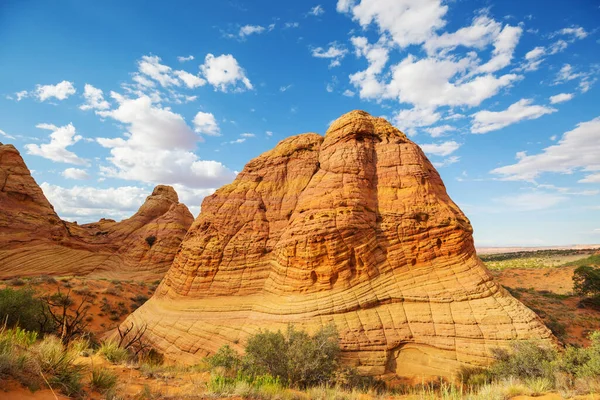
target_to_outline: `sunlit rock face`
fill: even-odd
[[[362,374],[393,377],[450,376],[462,365],[481,365],[490,362],[490,349],[515,340],[535,339],[554,340],[539,318],[496,283],[476,255],[470,222],[447,194],[442,179],[419,147],[386,121],[355,110],[334,121],[324,137],[310,132],[282,140],[276,147],[248,163],[234,181],[203,200],[202,211],[182,243],[173,264],[153,297],[124,323],[147,327],[147,339],[168,356],[192,364],[226,344],[242,351],[246,338],[262,329],[284,329],[290,323],[310,332],[332,322],[340,334],[344,363],[357,367]]]
[[[80,225],[61,220],[31,175],[21,156],[13,145],[0,145],[0,278],[41,275],[84,275],[122,279],[150,280],[161,279],[170,266],[177,250],[193,220],[193,216],[184,204],[178,202],[178,196],[174,189],[168,186],[157,186],[135,215],[121,222],[105,219],[95,223]]]

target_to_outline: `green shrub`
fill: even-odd
[[[491,366],[490,371],[493,378],[518,378],[524,380],[528,379],[543,378],[553,381],[554,377],[554,363],[557,358],[557,353],[555,349],[546,345],[532,341],[519,341],[511,344],[510,350],[503,348],[492,349],[493,354],[497,361]]]
[[[582,265],[574,270],[573,276],[574,288],[574,292],[582,296],[586,296],[595,297],[600,296],[600,268],[593,267],[588,265]]]
[[[123,363],[129,359],[129,354],[127,350],[119,347],[117,343],[109,340],[102,343],[97,353],[98,355],[102,356],[110,362],[116,364]]]
[[[117,375],[107,369],[97,368],[92,369],[92,374],[90,382],[91,389],[100,393],[106,393],[110,391],[114,390],[117,383]]]
[[[18,326],[28,331],[34,331],[43,334],[52,332],[55,326],[53,321],[47,310],[43,301],[35,297],[35,292],[30,289],[19,289],[5,288],[0,291],[0,322],[10,328]]]
[[[321,329],[312,336],[303,331],[296,330],[290,325],[285,335],[279,331],[275,332],[263,331],[249,338],[245,350],[245,355],[242,361],[242,370],[251,376],[257,376],[267,374],[280,379],[284,382],[293,386],[306,387],[324,384],[330,381],[337,368],[340,350],[337,332],[334,326],[330,325]]]
[[[238,369],[241,364],[241,359],[239,355],[234,350],[229,347],[229,345],[225,345],[220,348],[213,356],[207,358],[206,360],[212,369],[218,368],[222,368],[231,373],[236,374]]]

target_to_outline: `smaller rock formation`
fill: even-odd
[[[137,212],[131,217],[120,222],[104,218],[97,222],[81,225],[61,220],[33,178],[16,148],[11,145],[0,145],[0,259],[0,278],[41,275],[85,275],[123,279],[150,280],[161,279],[171,263],[182,240],[193,221],[193,217],[186,206],[178,201],[178,196],[173,187],[158,185]]]

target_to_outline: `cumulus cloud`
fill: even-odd
[[[225,92],[231,89],[238,91],[242,91],[246,89],[251,90],[253,89],[251,82],[246,76],[244,69],[240,67],[236,59],[230,54],[224,54],[216,57],[212,54],[207,54],[204,64],[200,66],[201,71],[208,82],[217,90]]]
[[[477,112],[472,115],[473,120],[471,130],[472,133],[486,133],[492,131],[501,129],[505,127],[523,120],[530,120],[539,118],[544,115],[552,113],[558,110],[550,107],[537,105],[533,105],[531,99],[522,99],[509,106],[506,110],[495,112],[486,110]]]
[[[501,176],[506,180],[518,180],[531,181],[544,173],[555,173],[570,174],[578,170],[589,173],[579,181],[585,183],[600,182],[600,153],[597,148],[600,141],[600,116],[590,121],[579,123],[576,128],[564,134],[557,144],[545,148],[540,154],[528,155],[524,152],[517,153],[517,163],[497,168],[490,172]]]
[[[460,157],[458,156],[452,156],[450,157],[449,157],[440,162],[433,162],[432,164],[437,168],[442,168],[459,162],[460,161]]]
[[[177,77],[182,81],[183,81],[188,88],[194,88],[202,86],[206,84],[205,80],[197,76],[185,71],[181,70],[178,70],[174,72]]]
[[[588,36],[588,34],[583,27],[573,26],[572,27],[564,28],[556,32],[556,35],[562,35],[571,36],[574,38],[579,39],[583,39]]]
[[[194,60],[195,57],[192,55],[188,55],[190,56],[179,56],[177,57],[178,61],[183,63],[184,62],[190,61]]]
[[[443,18],[447,12],[448,7],[442,4],[441,0],[362,0],[357,5],[355,0],[338,0],[336,8],[338,12],[347,13],[364,28],[374,23],[378,28],[380,33],[390,35],[392,39],[399,47],[404,48],[410,45],[418,45],[431,38],[436,30],[445,26],[446,22]]]
[[[194,128],[195,132],[204,134],[212,136],[220,136],[220,129],[213,114],[199,111],[195,116],[193,120]]]
[[[89,84],[85,84],[83,96],[86,102],[79,107],[82,110],[91,110],[89,109],[104,110],[110,108],[109,102],[104,99],[103,92],[101,89],[96,88]]]
[[[415,128],[432,125],[441,119],[441,114],[435,111],[431,108],[414,108],[410,109],[404,109],[399,111],[393,118],[395,125],[408,134],[413,135],[416,133],[414,129]]]
[[[427,155],[447,156],[460,148],[460,144],[454,141],[447,141],[442,143],[436,144],[424,144],[420,145],[421,148]]]
[[[43,144],[39,145],[35,144],[26,144],[25,147],[28,154],[40,156],[53,161],[58,162],[80,165],[88,165],[88,161],[79,157],[74,153],[65,148],[73,145],[82,139],[82,136],[76,134],[76,129],[71,123],[60,127],[50,124],[43,123],[35,126],[38,128],[53,131],[50,135],[50,143]]]
[[[83,169],[73,168],[66,168],[62,173],[62,174],[65,178],[77,180],[86,180],[90,178],[90,176],[87,172],[87,171]]]
[[[331,59],[330,68],[338,66],[341,64],[341,60],[344,58],[348,51],[346,48],[340,45],[336,42],[331,42],[327,49],[321,47],[313,48],[311,52],[313,57],[320,58]]]
[[[65,80],[55,85],[36,85],[35,96],[41,101],[45,101],[51,98],[54,98],[58,100],[64,100],[70,96],[76,93],[76,90],[73,83]],[[19,96],[17,100],[20,100]]]
[[[550,97],[549,99],[551,103],[551,104],[555,104],[565,102],[570,100],[574,97],[574,93],[561,93]]]
[[[145,96],[135,99],[128,99],[115,95],[120,104],[118,108],[110,111],[99,111],[98,114],[106,118],[111,118],[127,126],[128,132],[124,138],[97,138],[98,143],[110,150],[111,156],[107,159],[112,165],[99,168],[104,175],[125,179],[156,183],[173,184],[178,183],[193,188],[208,188],[217,187],[232,180],[236,175],[219,162],[208,160],[200,160],[193,152],[200,138],[186,123],[182,116],[166,108],[154,105],[149,97]],[[210,129],[208,124],[202,129]]]
[[[15,93],[16,99],[16,101],[20,101],[24,98],[28,97],[30,94],[28,91],[24,90]]]

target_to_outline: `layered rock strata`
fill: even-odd
[[[120,222],[103,218],[99,222],[81,225],[61,220],[31,175],[21,156],[13,145],[0,145],[0,279],[16,276],[53,275],[86,275],[119,279],[155,280],[162,278],[170,266],[182,240],[193,221],[193,217],[185,205],[179,202],[177,194],[173,188],[168,186],[157,186],[137,212],[131,217]]]
[[[312,331],[332,322],[340,334],[344,363],[356,367],[362,374],[382,376],[450,376],[462,365],[482,365],[490,362],[490,349],[516,340],[539,339],[551,342],[553,337],[537,316],[496,283],[475,253],[470,222],[448,195],[440,176],[419,147],[386,121],[355,110],[334,121],[324,137],[310,132],[283,140],[275,148],[249,162],[233,182],[206,198],[172,265],[154,296],[124,323],[147,327],[146,339],[168,356],[192,364],[226,344],[242,351],[246,338],[262,329],[285,329],[288,323]]]

